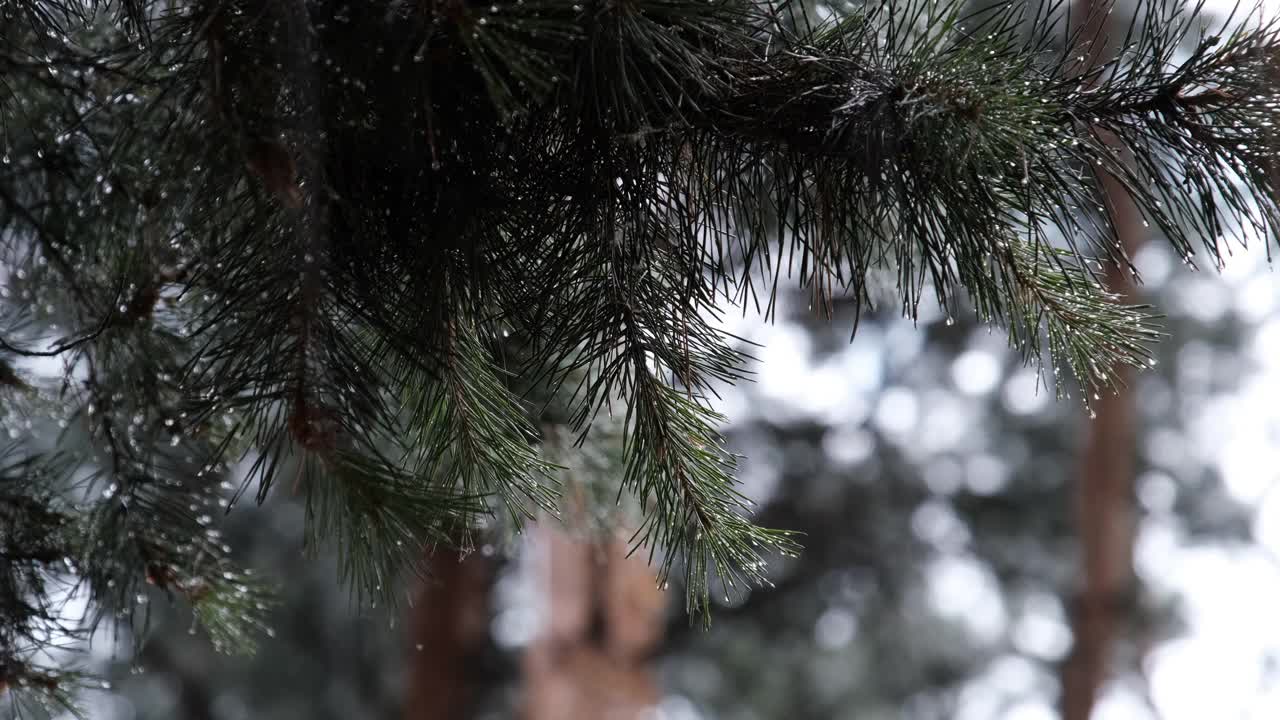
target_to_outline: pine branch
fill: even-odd
[[[636,369],[636,393],[625,424],[628,434],[624,454],[623,487],[639,498],[645,521],[632,539],[638,547],[649,547],[651,562],[658,547],[665,551],[658,578],[663,586],[677,560],[684,564],[683,581],[690,611],[702,611],[704,623],[709,621],[710,601],[709,577],[719,577],[727,593],[737,591],[743,584],[766,584],[765,557],[767,553],[793,554],[799,550],[790,533],[757,527],[748,520],[752,502],[735,489],[733,457],[726,452],[722,436],[712,428],[724,419],[651,376],[647,368]]]
[[[480,499],[461,496],[452,488],[433,487],[429,479],[412,474],[381,456],[343,452],[325,461],[324,467],[311,471],[314,484],[307,496],[307,546],[310,551],[329,546],[338,550],[341,574],[358,597],[393,603],[399,596],[406,571],[422,573],[430,549],[437,545],[449,546],[455,539],[452,531],[458,526],[471,527],[484,508]]]
[[[533,443],[536,437],[524,410],[495,370],[496,359],[485,349],[474,328],[462,321],[449,321],[444,364],[436,378],[413,375],[400,379],[410,414],[410,440],[405,450],[414,458],[415,472],[424,477],[432,477],[445,488],[457,487],[467,497],[493,497],[505,510],[508,519],[517,530],[526,519],[534,520],[537,507],[554,514],[555,492],[552,466],[540,459]]]
[[[62,668],[55,668],[22,662],[0,652],[0,708],[8,707],[13,718],[56,716],[66,715],[81,720],[88,718],[78,701],[77,696],[81,689],[89,686],[85,676],[79,673]]]
[[[539,457],[529,409],[511,387],[561,403],[584,443],[600,410],[626,417],[623,489],[646,510],[637,542],[663,554],[662,577],[682,562],[691,605],[707,605],[709,573],[758,583],[766,554],[794,551],[790,537],[749,524],[711,401],[719,384],[741,381],[743,359],[712,323],[726,297],[771,316],[784,274],[824,309],[841,292],[868,308],[868,273],[895,269],[904,312],[913,317],[928,294],[953,313],[966,295],[982,318],[1004,324],[1028,361],[1071,370],[1089,398],[1112,380],[1094,368],[1146,364],[1155,335],[1147,309],[1122,306],[1096,282],[1097,261],[1126,266],[1100,186],[1115,183],[1188,262],[1197,236],[1218,264],[1224,235],[1271,237],[1277,225],[1275,68],[1280,32],[1268,19],[1208,37],[1200,13],[1157,0],[1140,4],[1125,38],[1096,38],[1065,32],[1059,7],[1004,3],[971,14],[959,0],[888,2],[815,23],[798,4],[687,0],[377,3],[359,14],[340,2],[68,3],[25,0],[5,5],[0,71],[0,257],[15,270],[0,299],[0,351],[62,360],[61,387],[23,380],[44,401],[76,410],[95,449],[92,511],[74,524],[109,543],[82,563],[102,612],[126,607],[144,578],[190,601],[227,645],[244,637],[225,621],[259,598],[199,520],[223,467],[244,458],[259,501],[283,486],[307,496],[309,547],[334,541],[357,592],[385,593],[401,569],[499,504],[514,524],[553,501],[553,468]],[[517,365],[498,355],[496,337],[508,331],[525,342]],[[1087,47],[1115,40],[1121,48],[1109,61]],[[53,547],[16,560],[33,569]],[[41,622],[39,605],[16,624]]]
[[[1160,337],[1144,307],[1126,306],[1119,297],[1103,288],[1091,272],[1074,264],[1074,255],[1065,250],[1033,249],[1013,239],[1000,255],[999,268],[1011,302],[1004,308],[992,301],[978,307],[978,312],[988,319],[998,318],[1010,326],[1011,343],[1030,362],[1042,362],[1046,356],[1057,362],[1065,360],[1072,376],[1080,382],[1086,405],[1102,390],[1114,389],[1117,379],[1108,374],[1116,367],[1142,367],[1155,364],[1149,349]],[[1059,395],[1065,392],[1066,379],[1056,365],[1052,373]],[[1048,340],[1047,353],[1042,351],[1041,336]],[[1112,328],[1125,328],[1123,333],[1112,332]]]

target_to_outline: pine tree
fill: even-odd
[[[769,315],[784,273],[823,311],[838,294],[870,307],[875,284],[888,277],[910,317],[929,293],[952,314],[966,298],[981,320],[1008,327],[1010,344],[1052,375],[1062,395],[1074,377],[1086,402],[1115,383],[1107,368],[1147,365],[1158,330],[1149,309],[1122,305],[1097,280],[1104,264],[1134,270],[1115,238],[1102,183],[1119,188],[1190,264],[1198,241],[1217,264],[1229,237],[1271,236],[1280,217],[1273,169],[1277,25],[1259,17],[1212,35],[1198,10],[1153,0],[1138,5],[1114,59],[1096,60],[1069,9],[1032,3],[973,8],[958,0],[906,0],[848,7],[821,19],[800,3],[733,0],[426,1],[6,0],[0,6],[0,395],[9,442],[0,458],[0,677],[16,710],[69,703],[77,678],[53,646],[90,634],[106,618],[144,627],[149,592],[185,601],[219,647],[251,647],[271,589],[237,564],[214,522],[244,494],[299,493],[307,503],[306,546],[336,546],[343,573],[359,596],[393,600],[399,578],[441,543],[468,549],[483,526],[517,528],[540,511],[555,512],[559,466],[539,448],[540,427],[566,425],[582,445],[621,435],[617,495],[637,504],[635,544],[657,563],[660,585],[675,571],[693,610],[707,607],[712,576],[727,590],[763,580],[766,559],[798,549],[790,533],[754,526],[717,426],[715,387],[745,378],[743,348],[716,320],[730,303]],[[67,617],[67,597],[88,597],[87,617]]]

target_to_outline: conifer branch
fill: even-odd
[[[554,500],[554,471],[535,448],[535,414],[512,387],[564,404],[582,443],[602,409],[626,417],[622,491],[635,495],[645,512],[637,542],[662,555],[662,577],[682,562],[691,605],[707,605],[711,572],[732,584],[762,581],[761,559],[794,549],[789,536],[750,525],[711,401],[719,384],[743,380],[743,358],[713,323],[725,297],[770,316],[784,279],[810,289],[819,310],[840,292],[869,308],[869,274],[891,268],[907,315],[932,298],[954,313],[965,296],[983,319],[1008,325],[1010,341],[1030,362],[1069,368],[1089,397],[1113,380],[1094,368],[1147,364],[1156,334],[1147,308],[1122,306],[1097,283],[1098,262],[1132,269],[1118,246],[1100,187],[1114,183],[1189,263],[1198,238],[1218,265],[1228,237],[1274,236],[1280,216],[1274,164],[1280,27],[1261,17],[1209,36],[1200,11],[1160,0],[1141,2],[1124,38],[1093,38],[1063,30],[1061,5],[1000,3],[974,13],[958,0],[885,2],[816,22],[797,4],[712,0],[378,2],[361,13],[340,2],[12,0],[0,13],[0,257],[13,272],[0,298],[0,395],[19,391],[8,357],[42,353],[65,361],[59,389],[18,378],[44,402],[83,409],[90,507],[74,516],[72,537],[106,542],[77,561],[102,613],[133,605],[145,579],[192,603],[223,644],[239,644],[257,625],[224,623],[261,599],[200,520],[229,464],[248,463],[240,491],[305,493],[308,546],[338,544],[343,572],[361,592],[386,595],[401,570],[499,505],[514,524]],[[38,597],[47,549],[7,560]],[[43,621],[40,610],[14,604],[0,622],[10,633]],[[518,366],[498,354],[498,336],[508,331],[523,342]],[[1113,59],[1079,48],[1118,42]]]

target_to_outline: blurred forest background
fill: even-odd
[[[601,538],[598,519],[614,511],[607,453],[582,468],[564,528],[549,522],[522,536],[496,536],[464,558],[446,552],[432,560],[433,579],[407,591],[413,607],[356,611],[330,564],[301,562],[301,506],[278,500],[227,516],[226,537],[253,566],[283,582],[273,633],[252,660],[218,654],[170,607],[154,604],[154,636],[139,657],[113,656],[122,644],[105,637],[94,647],[114,686],[91,701],[92,717],[107,720],[274,720],[636,717],[669,720],[1049,719],[1064,711],[1063,681],[1082,660],[1072,634],[1081,631],[1085,557],[1076,528],[1101,516],[1133,517],[1133,532],[1104,550],[1118,557],[1127,573],[1102,608],[1114,621],[1102,653],[1105,674],[1090,716],[1105,719],[1275,718],[1280,714],[1280,630],[1273,621],[1280,590],[1280,502],[1270,492],[1280,473],[1280,410],[1272,400],[1280,386],[1280,287],[1262,251],[1240,255],[1221,272],[1187,270],[1163,243],[1149,243],[1136,253],[1144,284],[1138,293],[1168,315],[1157,365],[1136,377],[1118,403],[1132,405],[1132,418],[1103,401],[1092,420],[1076,401],[1057,401],[996,333],[964,316],[922,315],[918,325],[892,315],[864,316],[851,343],[852,307],[836,307],[832,322],[814,319],[801,295],[786,299],[773,325],[729,316],[732,331],[758,344],[757,382],[723,391],[735,446],[747,455],[744,473],[762,523],[804,532],[804,553],[772,564],[773,587],[732,597],[715,611],[710,630],[691,625],[675,592],[659,592],[644,558],[624,559],[627,537]],[[1082,500],[1087,477],[1102,478],[1112,489]]]
[[[1096,401],[1097,418],[1089,418],[1077,400],[1056,402],[1033,368],[1023,367],[1001,333],[921,304],[918,324],[895,315],[864,314],[852,342],[853,307],[836,306],[831,321],[815,319],[802,295],[783,298],[775,324],[727,316],[732,331],[757,343],[756,383],[724,389],[722,403],[761,524],[803,532],[804,554],[771,564],[772,587],[727,597],[715,611],[709,631],[689,622],[677,592],[661,592],[644,557],[625,558],[628,537],[601,534],[614,507],[611,457],[606,450],[575,467],[563,525],[548,521],[517,537],[499,531],[468,555],[442,552],[431,560],[432,578],[404,591],[410,602],[394,610],[355,607],[331,563],[301,561],[302,504],[283,497],[227,515],[222,532],[250,566],[282,583],[272,631],[253,659],[217,654],[177,609],[152,602],[153,637],[138,656],[121,655],[130,643],[104,633],[90,650],[112,687],[87,699],[90,717],[105,720],[402,720],[648,718],[652,720],[878,720],[892,718],[966,720],[1280,718],[1280,630],[1273,618],[1280,601],[1280,502],[1271,491],[1280,473],[1280,286],[1260,247],[1237,257],[1222,271],[1189,272],[1164,242],[1140,246],[1140,231],[1129,231],[1145,284],[1136,293],[1168,315],[1157,365],[1132,379],[1128,393]],[[550,436],[547,447],[573,440]]]
[[[1072,654],[1072,616],[1079,596],[1081,559],[1074,510],[1092,421],[1075,401],[1057,402],[994,334],[964,318],[923,317],[918,329],[898,317],[867,316],[850,343],[851,318],[839,307],[833,322],[815,321],[795,296],[773,325],[737,322],[737,332],[762,344],[757,383],[724,392],[735,444],[746,453],[747,492],[759,501],[761,522],[804,532],[805,553],[772,566],[774,587],[733,598],[715,611],[710,631],[691,625],[675,592],[659,593],[642,558],[620,559],[625,542],[572,542],[552,524],[480,547],[463,561],[451,553],[433,559],[434,580],[412,590],[415,605],[398,613],[355,612],[331,565],[300,562],[301,507],[282,501],[228,515],[227,538],[258,569],[284,582],[274,630],[252,660],[218,654],[167,606],[154,606],[155,634],[140,657],[118,659],[110,668],[114,692],[94,699],[92,717],[107,720],[574,718],[628,717],[632,706],[653,702],[655,720],[733,719],[876,720],[881,718],[1041,720],[1058,716],[1060,678]],[[1104,719],[1277,717],[1280,694],[1273,677],[1280,637],[1272,617],[1280,594],[1280,505],[1269,492],[1280,467],[1280,411],[1271,400],[1280,386],[1280,288],[1260,252],[1241,257],[1222,273],[1188,271],[1158,242],[1137,255],[1146,280],[1141,294],[1169,312],[1159,364],[1133,381],[1135,493],[1112,498],[1136,514],[1135,583],[1114,605],[1118,618],[1109,674],[1092,717]],[[607,490],[597,503],[584,491],[577,538],[592,538],[590,516],[613,508]],[[113,642],[103,637],[98,657],[108,663]]]

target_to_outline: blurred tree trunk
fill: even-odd
[[[1089,720],[1110,668],[1115,642],[1127,619],[1134,579],[1132,560],[1136,527],[1134,500],[1136,415],[1131,386],[1134,372],[1126,366],[1106,369],[1117,385],[1116,393],[1100,392],[1099,399],[1090,401],[1094,417],[1086,423],[1074,508],[1081,559],[1080,586],[1073,605],[1073,648],[1061,670],[1061,708],[1063,720]],[[1139,214],[1119,182],[1106,175],[1101,178],[1104,199],[1110,209],[1116,237],[1130,258],[1147,236]],[[1087,62],[1095,63],[1114,50],[1105,42],[1111,29],[1108,0],[1077,0],[1073,9],[1086,24],[1084,37],[1100,39],[1086,49]],[[1136,289],[1128,270],[1110,262],[1104,280],[1108,289],[1120,295],[1120,301],[1132,302]]]
[[[1088,720],[1101,687],[1107,676],[1115,639],[1123,627],[1133,587],[1132,559],[1135,530],[1134,488],[1135,410],[1131,389],[1123,386],[1116,394],[1104,393],[1093,404],[1096,417],[1088,423],[1075,502],[1076,523],[1082,560],[1081,587],[1074,608],[1073,626],[1074,646],[1062,670],[1062,712],[1064,720]],[[1127,296],[1133,292],[1132,281],[1114,267],[1107,272],[1108,287]],[[1132,375],[1128,368],[1112,368],[1118,382],[1131,383]],[[1139,235],[1128,235],[1125,245],[1133,247]]]
[[[178,652],[160,638],[154,638],[143,647],[139,660],[148,668],[169,674],[175,679],[178,691],[177,703],[182,720],[214,720],[212,689],[208,681],[207,669],[200,667],[199,655],[195,653],[185,654]]]
[[[493,570],[491,561],[477,553],[461,556],[456,550],[438,549],[429,560],[429,575],[416,595],[409,620],[410,645],[404,719],[409,720],[464,720],[472,704],[477,656],[486,641],[489,616],[489,595]]]
[[[539,581],[545,615],[542,631],[529,648],[524,660],[525,720],[633,720],[645,709],[656,705],[661,695],[649,661],[662,640],[666,597],[655,585],[654,572],[641,552],[627,559],[628,543],[619,537],[595,543],[571,536],[549,521],[537,528],[537,546],[541,549]]]

